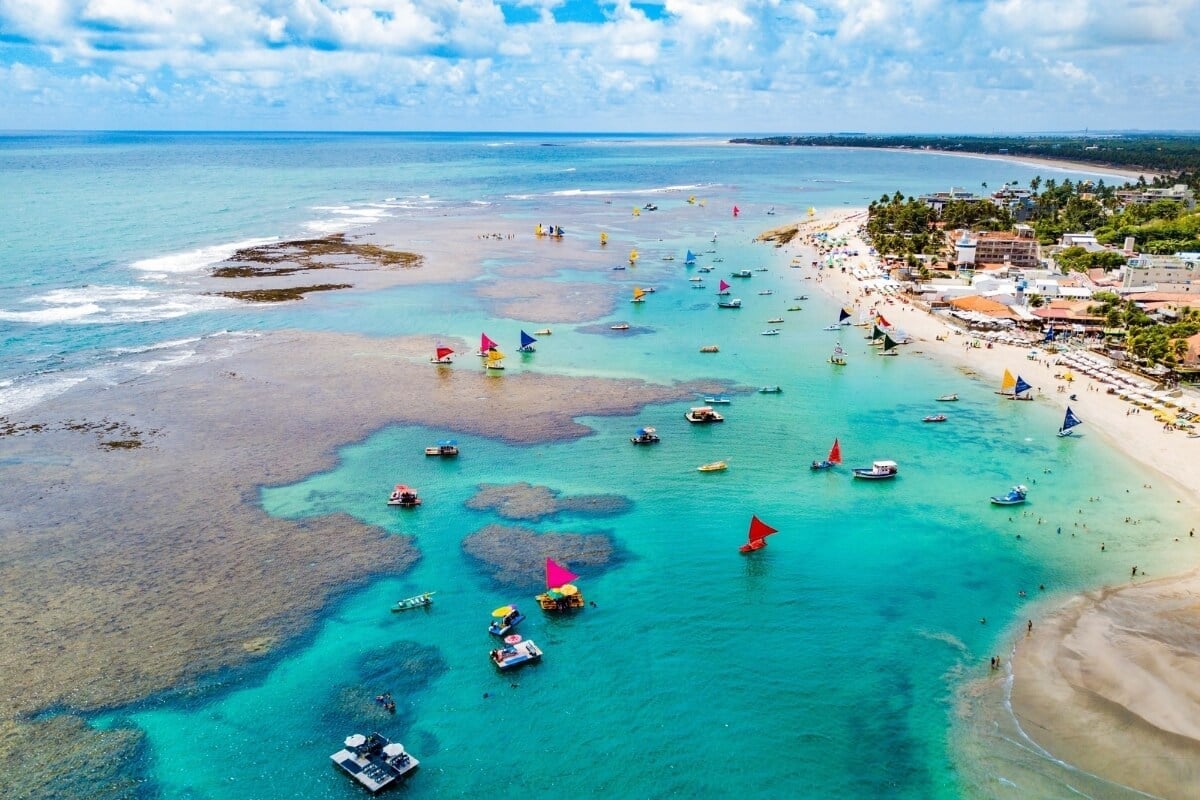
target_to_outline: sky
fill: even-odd
[[[1200,0],[392,0],[0,0],[0,129],[320,130],[808,133],[856,131],[990,133],[1068,131],[1087,129],[1200,130]]]

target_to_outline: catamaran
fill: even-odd
[[[435,356],[430,358],[430,363],[441,364],[448,364],[453,363],[450,357],[455,351],[451,348],[441,345],[437,345],[435,352]]]
[[[766,537],[778,532],[776,529],[761,521],[756,515],[752,515],[748,536],[748,541],[739,547],[739,552],[746,553],[761,549],[767,545]]]
[[[841,463],[842,459],[840,449],[839,440],[836,438],[826,459],[822,461],[812,461],[811,470],[820,470],[829,469]]]
[[[534,344],[538,340],[521,329],[520,334],[521,345],[517,350],[522,353],[531,353],[535,351]]]
[[[1084,422],[1073,413],[1072,409],[1068,406],[1065,415],[1063,423],[1057,433],[1057,437],[1066,437],[1076,435],[1073,429]]]
[[[480,357],[487,358],[490,351],[498,347],[498,344],[489,338],[486,333],[481,333],[480,347],[478,353],[477,353]]]

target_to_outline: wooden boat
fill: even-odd
[[[960,400],[958,396],[955,392],[954,394],[943,395],[935,399],[939,402],[952,402]]]
[[[926,423],[938,423],[947,421],[947,416],[944,414],[938,414],[936,415],[930,415],[923,418],[922,421]]]
[[[536,596],[536,600],[544,611],[555,612],[562,612],[585,608],[585,602],[583,596],[577,587],[571,582],[579,577],[550,558],[546,558],[546,577],[547,591]]]
[[[787,308],[787,312],[791,312],[802,311],[803,310],[801,306],[791,306]]]
[[[732,273],[731,274],[732,277],[741,278],[752,278],[752,272],[746,268]]]
[[[436,348],[434,356],[430,358],[430,363],[441,364],[448,364],[453,363],[450,357],[455,351],[451,348],[439,345]]]
[[[898,466],[895,461],[886,460],[874,461],[872,467],[868,468],[856,468],[852,470],[853,477],[858,479],[873,480],[881,480],[894,478],[898,472]]]
[[[813,461],[810,468],[813,470],[821,470],[830,469],[842,462],[839,440],[836,438],[826,459],[822,461]]]
[[[393,742],[378,733],[373,733],[368,736],[357,734],[347,737],[344,742],[344,748],[330,756],[332,762],[343,771],[374,794],[411,774],[421,763],[409,754],[399,742]]]
[[[994,496],[990,497],[990,502],[995,505],[1003,505],[1001,506],[1023,504],[1026,500],[1028,490],[1026,486],[1022,485],[1015,485],[1006,495]]]
[[[694,407],[684,414],[686,420],[695,424],[705,424],[725,421],[724,417],[709,406],[704,406],[700,407]]]
[[[706,472],[710,472],[723,471],[727,469],[727,462],[723,460],[704,464],[698,467],[697,466],[697,471]]]
[[[427,592],[422,594],[400,600],[391,607],[391,612],[401,612],[417,608],[426,607],[432,604],[432,592]]]
[[[499,670],[505,671],[539,661],[542,657],[543,651],[531,640],[520,641],[520,637],[514,634],[518,641],[514,643],[507,643],[502,647],[490,651],[491,660]]]
[[[518,352],[525,353],[531,353],[535,351],[534,344],[536,343],[537,339],[527,333],[523,329],[520,332],[520,346],[517,348]]]
[[[699,352],[704,353],[714,353],[719,352],[719,346],[715,345],[708,345],[702,346],[699,350]]]
[[[644,303],[646,291],[639,287],[634,287],[631,302],[636,303]]]
[[[1082,423],[1082,420],[1075,415],[1068,405],[1065,415],[1064,420],[1056,435],[1061,438],[1075,435],[1074,428]]]
[[[425,448],[424,452],[426,456],[455,457],[459,455],[459,451],[456,440],[443,440],[432,446]]]
[[[768,324],[776,324],[783,323],[785,320],[781,317],[775,317],[767,320]]]
[[[408,486],[403,484],[396,484],[387,501],[388,505],[412,508],[421,504],[421,501],[416,492]]]
[[[631,442],[636,445],[643,444],[651,444],[660,442],[660,438],[656,433],[656,429],[652,427],[644,427],[639,428],[635,436],[631,437]]]
[[[507,635],[521,622],[525,620],[525,616],[518,609],[515,605],[506,605],[495,609],[492,613],[493,618],[487,631],[493,635],[502,637]]]
[[[773,290],[764,290],[757,293],[761,296],[769,296],[774,294]]]
[[[744,554],[761,549],[767,545],[766,537],[778,532],[778,531],[760,520],[756,515],[752,515],[751,521],[748,534],[748,541],[739,547],[739,552]]]
[[[503,361],[506,355],[496,348],[489,350],[487,358],[485,362],[485,368],[488,370],[501,370],[505,369]]]
[[[723,278],[719,283],[719,287],[718,296],[726,296],[730,294],[731,285],[727,283]]]
[[[839,341],[838,342],[828,360],[832,365],[843,366],[847,363],[844,357],[845,353]]]

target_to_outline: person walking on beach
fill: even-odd
[[[1030,619],[1028,620],[1027,621],[1027,635],[1030,635],[1032,631],[1033,624],[1031,619]]]

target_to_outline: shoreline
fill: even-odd
[[[1054,606],[1031,609],[1036,626],[1027,636],[1016,630],[1007,636],[1012,648],[1004,681],[995,675],[960,686],[958,717],[966,718],[974,743],[952,745],[966,761],[964,781],[987,796],[1024,797],[1033,785],[1049,795],[1066,787],[1096,797],[1189,797],[1200,779],[1200,695],[1192,687],[1200,685],[1200,622],[1195,617],[1200,591],[1200,567],[1192,566],[1184,573],[1142,582],[1137,579],[1075,595]],[[1063,393],[1052,390],[1062,369],[1048,353],[1030,360],[1030,347],[996,342],[989,348],[963,346],[975,336],[898,297],[883,307],[890,322],[908,332],[923,357],[937,359],[964,371],[964,377],[997,384],[1007,368],[1041,389],[1034,401],[1064,408],[1069,403],[1088,423],[1087,432],[1096,434],[1118,453],[1173,484],[1190,500],[1200,489],[1200,439],[1187,439],[1181,431],[1167,432],[1152,414],[1130,414],[1131,405],[1082,375]],[[867,294],[852,270],[867,263],[867,244],[855,235],[866,209],[847,209],[841,213],[800,223],[800,234],[826,229],[833,239],[842,236],[863,255],[847,259],[848,272],[822,267],[814,288],[847,305],[887,299],[877,293]],[[815,250],[798,237],[789,244],[807,264]],[[1012,774],[1027,784],[998,786],[994,778],[1001,772]],[[1197,410],[1196,397],[1188,396],[1178,404]],[[1189,536],[1182,530],[1174,541]]]

